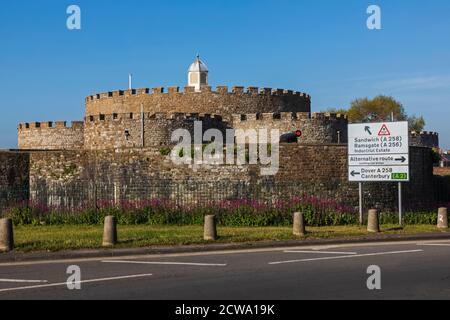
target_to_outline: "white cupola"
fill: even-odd
[[[201,89],[201,86],[208,85],[208,68],[205,63],[201,60],[199,55],[197,55],[197,59],[193,62],[189,68],[188,73],[188,86],[193,87],[195,87],[195,89],[198,93]]]

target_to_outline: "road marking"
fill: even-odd
[[[137,254],[120,256],[121,259],[142,259],[147,257],[151,259],[164,258],[192,257],[207,256],[213,256],[236,255],[254,253],[262,253],[279,252],[285,250],[287,248],[304,250],[308,249],[315,250],[321,249],[324,250],[328,249],[347,248],[374,247],[387,246],[417,245],[419,240],[395,241],[391,241],[387,240],[386,242],[368,242],[358,243],[354,242],[334,245],[327,244],[282,246],[256,249],[236,249],[208,251],[180,253],[151,254]],[[10,262],[0,262],[0,267],[46,265],[91,262],[98,262],[110,258],[119,258],[108,255],[109,256],[86,258],[73,258],[63,259],[41,260],[32,261]],[[445,241],[444,239],[440,240],[433,239],[435,240],[424,240],[423,243],[432,243],[438,241]],[[46,259],[51,259],[50,257]]]
[[[158,265],[174,265],[195,266],[214,266],[223,267],[228,265],[226,264],[218,264],[198,263],[192,263],[172,262],[157,262],[137,261],[122,261],[104,260],[106,261],[102,261],[102,263],[106,263],[127,264],[137,264]]]
[[[77,282],[73,282],[72,284],[84,284],[102,282],[106,282],[119,280],[149,277],[153,275],[151,274],[141,274],[139,275],[135,275],[116,277],[97,279],[86,280]],[[67,282],[62,282],[64,283],[59,283],[40,285],[14,288],[0,289],[0,293],[6,292],[17,291],[34,289],[45,288],[63,286],[67,286]]]
[[[437,246],[450,247],[450,244],[417,244],[420,246]]]
[[[377,253],[367,254],[351,255],[332,257],[317,258],[309,259],[293,260],[289,261],[271,262],[268,264],[271,265],[287,264],[291,263],[310,262],[314,261],[333,260],[341,259],[354,258],[363,257],[378,256],[387,255],[402,254],[413,253],[424,252],[424,250],[412,250],[408,251],[401,251],[387,252]]]
[[[321,254],[329,254],[346,255],[356,255],[359,253],[353,252],[339,252],[321,251],[307,251],[287,250],[283,252],[286,253],[304,253]]]
[[[31,280],[13,279],[0,279],[0,282],[7,283],[48,283],[48,281],[46,280]]]

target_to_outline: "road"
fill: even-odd
[[[159,256],[141,256],[110,259],[90,259],[74,261],[50,261],[4,264],[0,264],[0,299],[44,299],[48,300],[83,299],[224,300],[371,299],[450,299],[450,241],[430,241],[426,242],[413,242],[268,249],[226,252],[193,253]],[[369,290],[367,286],[368,266],[377,265],[381,268],[381,290]],[[81,269],[80,290],[69,290],[67,286],[67,268],[74,265]]]

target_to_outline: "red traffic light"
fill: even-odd
[[[295,134],[296,134],[297,137],[301,137],[302,135],[302,131],[298,130],[297,130]]]

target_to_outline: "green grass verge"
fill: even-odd
[[[14,231],[16,250],[23,252],[38,251],[54,251],[78,249],[97,249],[101,247],[102,235],[102,226],[84,226],[66,225],[64,226],[17,226]],[[176,245],[205,244],[202,238],[203,230],[201,226],[119,226],[119,243],[116,248],[135,248],[159,245]],[[256,241],[277,241],[299,239],[291,235],[293,230],[288,227],[219,227],[220,238],[217,243],[232,243]],[[368,235],[365,228],[357,226],[339,226],[335,227],[308,227],[308,235],[304,238],[311,239],[340,238],[350,238],[359,236]],[[438,232],[436,227],[428,225],[414,225],[399,229],[394,225],[382,225],[382,232],[386,234],[406,234]]]

